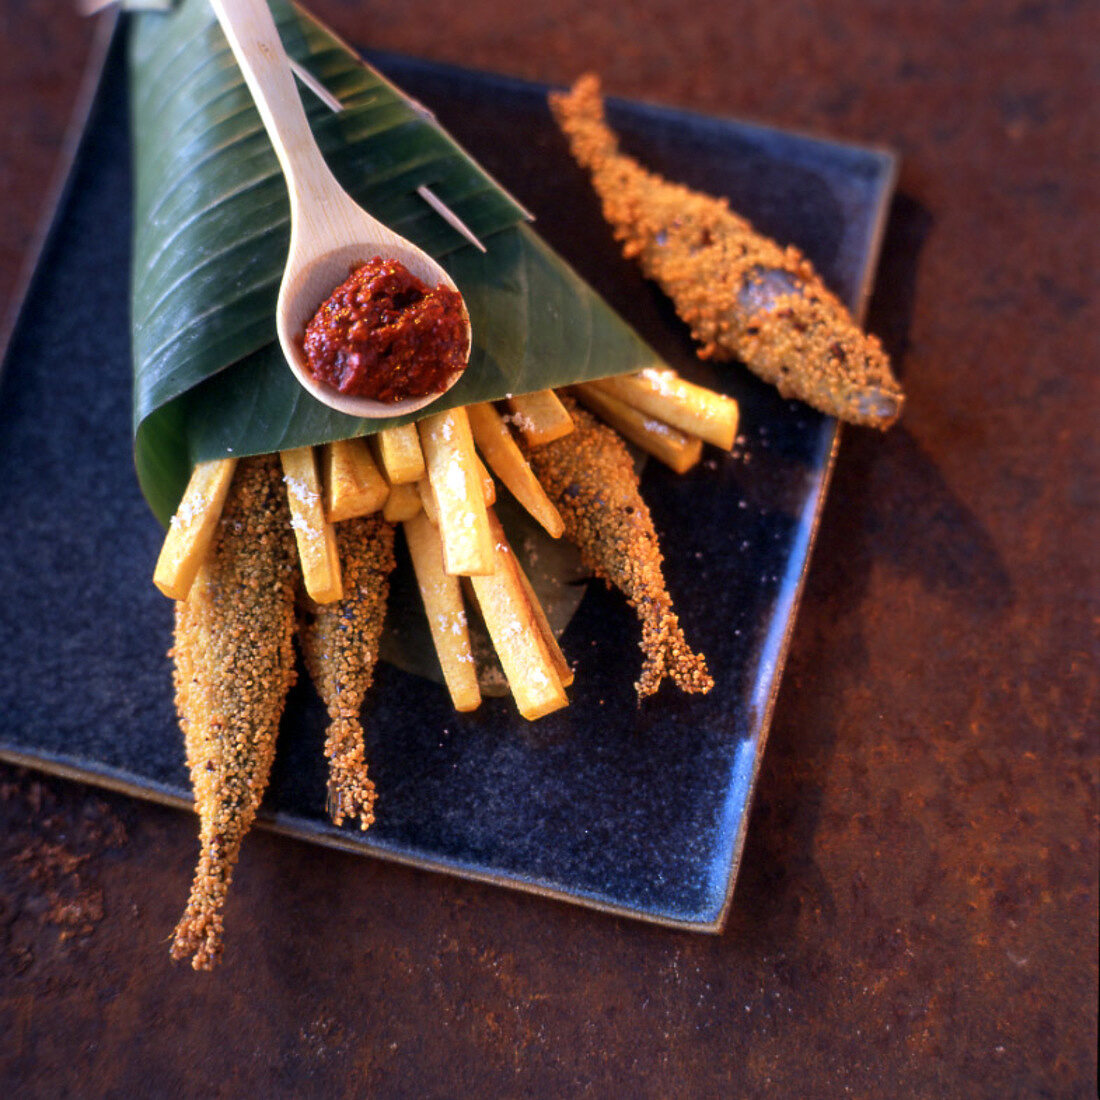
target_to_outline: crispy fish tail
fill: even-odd
[[[191,958],[194,969],[211,969],[222,951],[223,909],[240,846],[253,821],[268,780],[281,713],[293,677],[293,549],[286,503],[276,463],[269,458],[243,461],[237,470],[214,544],[186,602],[177,603],[174,647],[176,700],[199,819],[201,851],[187,907],[175,931],[171,955],[176,959]]]
[[[338,826],[347,818],[358,819],[362,830],[374,823],[375,786],[368,776],[360,711],[372,680],[385,613],[390,573],[394,566],[394,528],[377,513],[337,524],[336,532],[345,590],[343,599],[331,604],[307,606],[299,634],[305,664],[330,717],[324,752],[329,761],[327,811]]]
[[[662,287],[700,345],[699,356],[719,360],[737,358],[786,396],[795,397],[827,413],[857,424],[888,428],[899,416],[904,397],[879,340],[862,332],[841,301],[826,288],[807,259],[795,247],[784,247],[756,232],[750,223],[730,210],[726,200],[701,194],[652,173],[619,151],[615,136],[606,123],[598,79],[591,75],[580,78],[568,93],[551,95],[551,107],[577,161],[589,171],[604,213],[627,257],[637,259],[644,273]]]
[[[576,427],[573,433],[549,444],[527,450],[530,464],[561,513],[567,537],[578,546],[586,563],[597,575],[623,592],[642,623],[641,647],[646,659],[635,687],[639,700],[655,692],[667,676],[686,692],[708,692],[713,685],[704,657],[687,644],[664,580],[661,553],[649,510],[639,492],[638,481],[629,452],[618,435],[567,398]]]
[[[329,772],[326,801],[326,810],[334,824],[341,826],[346,818],[358,819],[362,830],[368,829],[375,819],[376,788],[368,774],[362,725],[357,714],[330,712],[330,721],[326,735],[325,755],[329,762]]]
[[[640,699],[656,692],[665,677],[670,677],[681,690],[688,693],[707,693],[713,686],[713,681],[707,669],[705,658],[691,649],[686,640],[670,600],[663,602],[657,600],[656,605],[639,612],[642,623],[643,635],[640,646],[645,655],[642,671],[635,687]]]

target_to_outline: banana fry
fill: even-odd
[[[425,473],[425,463],[415,424],[407,424],[396,427],[384,429],[371,437],[371,444],[379,465],[391,486],[415,482]]]
[[[333,526],[326,518],[322,501],[320,480],[312,447],[302,447],[280,452],[291,518],[306,590],[310,597],[318,603],[326,603],[340,599],[342,594],[340,567]]]
[[[534,475],[504,420],[490,403],[467,406],[467,412],[476,445],[489,465],[521,505],[556,539],[564,531],[561,517]]]
[[[238,461],[231,458],[200,463],[194,467],[186,491],[173,517],[156,565],[153,579],[156,586],[164,595],[177,600],[186,599],[200,566],[210,547]]]
[[[464,409],[458,408],[425,417],[418,424],[437,513],[447,572],[453,575],[487,575],[494,570],[494,558],[492,540],[489,529],[480,464],[476,455],[468,418]]]
[[[661,370],[650,368],[633,374],[614,376],[591,382],[588,387],[604,392],[647,415],[725,450],[731,450],[736,438],[739,415],[737,402],[726,396],[687,381],[669,369]]]
[[[471,649],[460,579],[445,572],[439,532],[424,512],[405,522],[404,530],[433,641],[447,687],[456,710],[460,712],[472,711],[480,705],[481,697],[473,654]]]
[[[543,390],[511,397],[506,399],[511,411],[507,419],[514,425],[529,446],[539,446],[564,436],[573,430],[573,424],[568,412],[553,390]]]
[[[494,570],[492,574],[471,576],[470,581],[484,621],[520,714],[528,720],[534,720],[567,705],[568,700],[549,649],[543,636],[539,619],[528,596],[521,570],[498,525],[494,545]]]
[[[362,438],[330,442],[323,449],[325,515],[329,523],[335,523],[355,517],[370,514],[382,508],[390,492],[389,486],[370,453],[369,445]]]
[[[702,454],[702,439],[691,436],[628,405],[612,394],[590,385],[580,385],[574,388],[577,398],[623,436],[679,473],[685,473],[700,461]]]

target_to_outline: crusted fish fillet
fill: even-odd
[[[700,345],[699,356],[717,360],[737,358],[787,397],[794,397],[845,421],[885,429],[899,417],[905,399],[879,340],[862,332],[843,304],[826,288],[807,259],[794,247],[784,247],[756,232],[748,221],[731,211],[726,200],[704,195],[656,175],[619,150],[617,138],[606,124],[599,83],[594,75],[581,77],[568,93],[551,95],[551,107],[577,161],[590,173],[604,213],[627,257],[636,259],[645,273],[662,287]]]
[[[575,421],[575,430],[557,441],[525,451],[532,468],[562,515],[566,536],[577,545],[586,564],[606,582],[622,591],[642,623],[643,668],[635,687],[639,700],[655,692],[667,676],[686,692],[708,692],[713,685],[703,656],[694,652],[686,642],[662,573],[663,559],[649,510],[641,496],[633,462],[621,438],[566,396],[565,401]]]
[[[364,699],[372,681],[386,609],[390,574],[394,565],[393,528],[379,513],[339,523],[335,528],[343,578],[344,598],[328,605],[307,604],[299,636],[306,667],[330,717],[324,752],[329,761],[328,809],[334,824],[341,825],[345,818],[357,818],[363,830],[374,822],[375,784],[368,778],[360,714]]]
[[[176,700],[200,823],[201,852],[186,910],[175,931],[172,958],[191,958],[194,969],[211,969],[222,951],[223,911],[232,871],[267,784],[284,700],[294,678],[293,638],[294,622],[295,554],[289,514],[277,464],[272,458],[242,460],[238,466],[213,547],[185,602],[177,603],[174,644]]]

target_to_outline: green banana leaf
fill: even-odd
[[[275,337],[274,310],[289,238],[289,210],[283,178],[258,114],[207,0],[183,0],[169,13],[131,14],[129,52],[135,187],[132,295],[135,459],[140,485],[154,513],[165,524],[177,505],[194,462],[229,455],[248,455],[367,434],[396,421],[362,421],[331,411],[302,390],[285,365]],[[468,305],[474,336],[470,365],[458,385],[432,406],[434,410],[662,364],[654,351],[529,227],[525,213],[432,119],[306,13],[283,0],[272,0],[272,10],[289,54],[340,99],[345,109],[336,114],[307,91],[302,96],[315,136],[337,178],[368,211],[439,259],[455,279]],[[488,247],[482,254],[438,216],[415,191],[426,183]]]

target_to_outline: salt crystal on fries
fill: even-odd
[[[456,711],[467,712],[476,709],[482,700],[470,641],[460,579],[445,572],[440,535],[424,511],[403,524],[406,539],[435,647],[448,691]]]
[[[560,438],[573,431],[574,424],[568,411],[554,392],[548,389],[507,398],[511,413],[508,419],[520,432],[529,446],[540,446]]]
[[[343,594],[339,556],[333,528],[325,517],[320,484],[313,448],[306,446],[280,452],[284,481],[306,592],[316,603],[323,604],[339,600]]]
[[[481,476],[468,419],[464,409],[458,408],[424,417],[418,425],[437,515],[447,572],[453,575],[488,575],[494,568],[493,541],[490,532]]]
[[[406,424],[401,426],[383,429],[371,437],[375,456],[390,485],[393,486],[415,482],[425,474],[425,461],[415,424]]]
[[[737,402],[727,396],[687,381],[669,369],[650,368],[635,373],[605,378],[591,382],[589,386],[607,393],[639,411],[725,450],[732,449],[736,437],[739,414]]]
[[[235,457],[198,463],[194,468],[185,493],[172,519],[157,561],[153,577],[154,584],[168,598],[185,601],[211,544],[237,463]]]
[[[588,384],[582,384],[573,388],[578,399],[623,436],[679,473],[684,473],[698,463],[702,455],[702,440],[643,413],[607,393]]]
[[[490,575],[476,575],[469,578],[484,621],[519,711],[526,720],[534,720],[568,705],[568,700],[530,599],[516,559],[506,541],[501,537],[494,540],[494,572]]]
[[[490,403],[468,405],[467,411],[475,443],[488,464],[522,506],[555,538],[560,537],[564,529],[562,518],[531,469],[504,420]]]
[[[323,456],[326,516],[331,524],[380,510],[389,495],[390,488],[371,455],[369,446],[364,439],[348,439],[329,443],[324,447]]]
[[[429,478],[425,477],[416,482],[416,486],[423,509],[432,524],[438,527],[438,510]],[[486,505],[490,506],[495,502],[496,494],[494,481],[485,466],[479,460],[478,465],[478,472],[482,490]]]
[[[516,571],[521,581],[552,661],[563,686],[568,686],[573,682],[574,674],[559,646],[545,613],[532,586],[516,561]],[[417,483],[426,520],[433,525],[438,525],[438,514],[429,481],[426,477]],[[507,539],[502,527],[494,512],[490,510],[488,514],[491,532],[498,541],[503,542]]]

